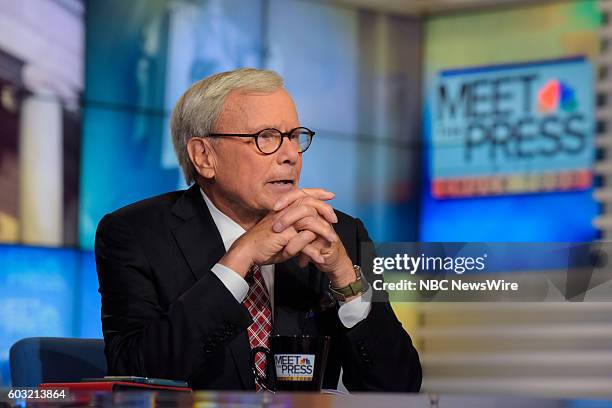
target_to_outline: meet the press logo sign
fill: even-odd
[[[276,354],[274,356],[277,380],[284,381],[312,381],[313,377],[315,360],[315,355],[311,354]]]
[[[432,103],[432,195],[439,199],[508,194],[579,190],[592,187],[592,176],[594,119],[592,66],[585,58],[576,57],[558,60],[442,71],[438,76]]]

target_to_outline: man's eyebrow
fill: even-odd
[[[256,133],[262,130],[267,129],[275,129],[282,130],[282,126],[278,124],[266,124],[262,125],[259,125],[257,128],[247,127],[249,133]],[[295,128],[293,128],[285,130],[288,131],[293,129]]]
[[[256,133],[262,130],[267,129],[279,129],[278,125],[266,124],[262,125],[258,125],[257,127],[247,127],[247,133]]]

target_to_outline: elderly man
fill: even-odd
[[[372,289],[364,282],[373,278],[365,266],[371,265],[373,246],[361,221],[334,210],[327,202],[334,194],[321,189],[298,189],[303,154],[313,140],[314,132],[300,125],[296,109],[279,76],[270,70],[241,69],[214,75],[193,84],[179,100],[172,114],[172,134],[175,150],[188,184],[194,183],[188,190],[168,193],[127,206],[103,217],[98,227],[95,247],[102,302],[102,318],[109,374],[143,376],[186,380],[194,389],[256,389],[249,358],[251,348],[268,344],[269,334],[293,335],[297,334],[328,335],[333,339],[322,387],[336,389],[342,368],[344,386],[353,391],[419,391],[421,380],[421,368],[416,351],[386,299],[372,299]],[[361,264],[366,276],[362,280]]]

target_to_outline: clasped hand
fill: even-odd
[[[310,261],[320,270],[327,274],[334,287],[346,286],[355,279],[352,263],[332,224],[339,222],[332,207],[324,202],[333,198],[334,194],[322,189],[303,189],[290,191],[279,199],[271,212],[239,238],[232,246],[220,262],[232,269],[244,277],[253,264],[262,265],[281,263],[296,256],[299,265],[304,268]]]

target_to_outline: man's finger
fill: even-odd
[[[311,218],[304,218],[294,223],[294,228],[299,231],[308,230],[313,232],[325,241],[325,245],[329,245],[338,241],[339,239],[335,231],[330,224],[321,219]]]
[[[320,200],[324,200],[325,201],[333,199],[335,197],[335,193],[332,192],[321,188],[303,188],[302,191],[308,195]]]
[[[274,232],[280,232],[291,226],[297,230],[297,231],[308,230],[322,237],[330,243],[334,243],[339,239],[335,231],[328,222],[317,216],[318,214],[310,207],[295,207],[297,208],[292,208],[276,221],[272,227]]]
[[[308,244],[310,245],[306,245],[302,250],[302,253],[306,255],[315,263],[323,264],[325,261],[317,246],[312,244]]]
[[[306,205],[314,207],[320,215],[324,217],[329,223],[337,223],[338,221],[337,217],[334,210],[332,206],[320,200],[310,197],[308,197],[302,200],[301,200],[299,205]]]
[[[315,208],[310,206],[299,206],[290,208],[283,212],[273,225],[272,228],[273,231],[278,233],[282,231],[291,226],[299,220],[310,217],[314,218],[318,214]]]
[[[311,260],[310,257],[309,257],[302,252],[299,255],[298,253],[297,261],[298,265],[300,268],[304,268],[308,266],[308,264]]]
[[[316,199],[325,201],[333,199],[336,195],[334,193],[323,189],[317,188],[306,188],[302,189],[298,189],[292,190],[281,197],[277,201],[272,208],[276,211],[279,211],[288,206],[298,199],[303,198],[308,196]]]
[[[279,211],[292,205],[302,206],[303,205],[309,205],[317,209],[317,210],[329,223],[337,223],[338,220],[333,207],[323,201],[316,196],[304,193],[299,190],[292,190],[279,199],[273,208],[278,211]],[[333,196],[335,194],[321,189],[308,189],[311,190],[315,190],[321,193],[320,197],[326,194]]]
[[[287,228],[278,234],[274,234],[273,237],[276,243],[276,245],[281,245],[279,246],[285,247],[291,239],[295,237],[298,233],[293,227],[289,227],[291,228]]]
[[[300,230],[309,230],[315,233],[325,240],[324,245],[326,247],[339,241],[340,240],[333,227],[328,223],[321,219],[306,224],[303,228],[300,228]]]
[[[304,247],[317,239],[317,236],[313,232],[306,230],[300,232],[291,239],[289,241],[283,250],[283,254],[290,258],[295,256],[302,251]]]
[[[338,219],[333,208],[322,201],[309,197],[301,198],[295,201],[293,207],[298,208],[305,208],[312,207],[315,211],[312,215],[313,217],[317,213],[323,217],[328,223],[337,223]],[[278,231],[275,227],[274,231],[279,232],[283,227],[285,228],[297,220],[296,218],[291,218],[291,221],[286,221],[290,218],[286,215],[292,210],[292,206],[284,209],[285,213],[281,216],[280,223],[278,226]],[[311,214],[309,211],[308,214]]]

